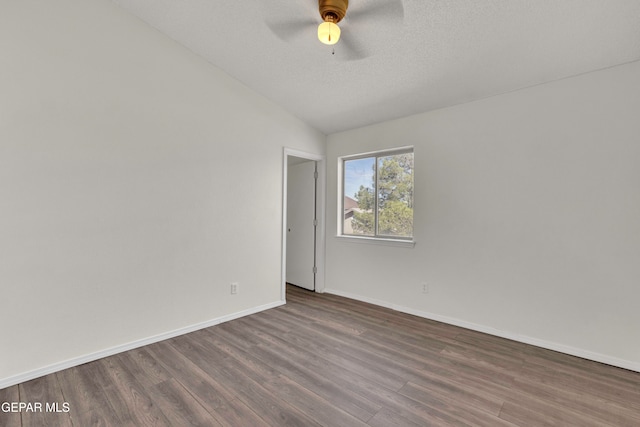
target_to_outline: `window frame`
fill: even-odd
[[[379,196],[378,191],[379,186],[378,183],[379,177],[378,170],[380,158],[411,153],[414,157],[414,166],[412,172],[413,181],[415,186],[415,151],[413,146],[405,146],[395,148],[343,156],[338,157],[338,200],[338,218],[337,237],[347,239],[351,241],[367,243],[380,243],[389,244],[395,246],[413,246],[415,243],[413,225],[411,236],[396,236],[379,234],[378,211]],[[346,181],[345,166],[346,162],[366,158],[374,158],[375,188],[373,188],[374,194],[374,235],[369,235],[345,234],[344,227],[345,181]]]

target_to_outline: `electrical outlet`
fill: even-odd
[[[238,282],[235,282],[231,283],[230,293],[233,295],[238,294],[239,288],[239,284]]]
[[[427,294],[429,293],[429,287],[428,283],[424,282],[422,284],[422,293]]]

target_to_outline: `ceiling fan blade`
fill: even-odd
[[[374,3],[375,4],[350,8],[346,15],[346,19],[353,20],[359,20],[384,19],[387,21],[404,19],[404,8],[402,0],[394,0],[390,1],[386,0],[379,0]]]
[[[339,54],[339,57],[349,61],[354,61],[363,59],[369,57],[371,54],[363,45],[356,40],[353,35],[354,33],[347,28],[341,30],[341,36],[339,41],[336,45],[335,50],[344,50],[344,55]]]
[[[300,20],[280,22],[266,22],[267,27],[279,38],[284,41],[290,41],[302,34],[316,28],[318,24],[315,20],[309,19],[304,20]]]

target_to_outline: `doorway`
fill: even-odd
[[[295,150],[285,149],[284,156],[283,209],[282,300],[286,300],[286,284],[289,283],[311,291],[320,292],[324,291],[324,192],[325,164],[324,157]]]

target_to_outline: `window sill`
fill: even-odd
[[[351,236],[341,235],[336,235],[337,239],[352,243],[367,244],[401,247],[409,248],[413,248],[416,243],[414,240],[408,240],[390,239],[370,237]]]

